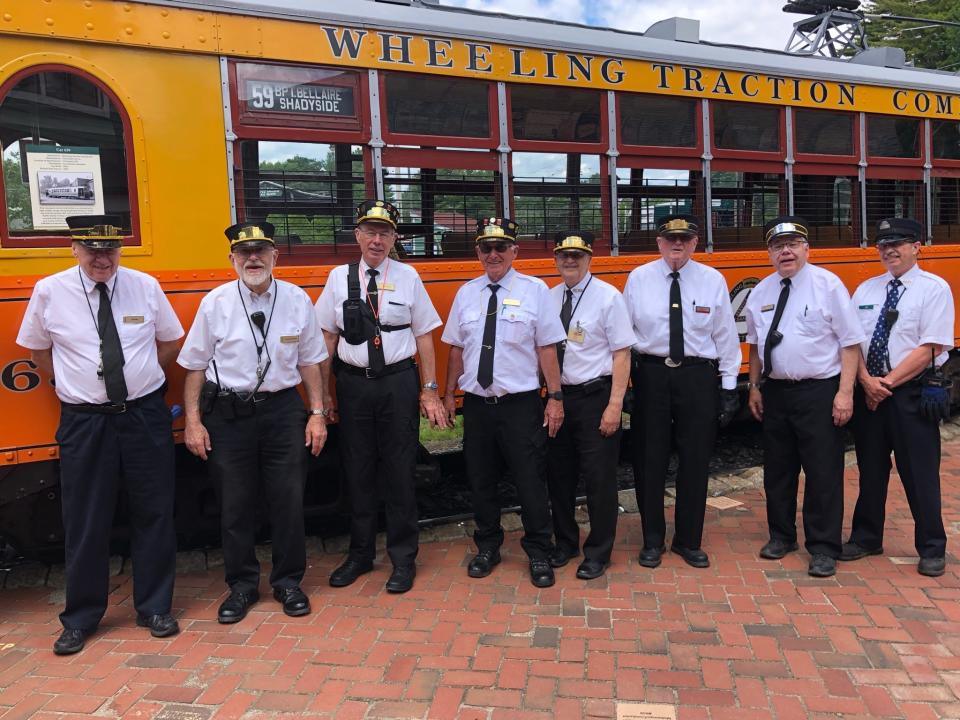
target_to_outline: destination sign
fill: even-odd
[[[249,111],[292,113],[331,116],[355,116],[353,87],[293,83],[271,80],[249,79],[245,83],[247,107]]]

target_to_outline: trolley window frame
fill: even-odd
[[[658,158],[702,158],[704,145],[703,126],[702,100],[679,95],[668,95],[667,97],[694,101],[695,106],[694,120],[695,128],[694,145],[689,147],[679,146],[641,145],[627,143],[622,140],[622,115],[621,98],[625,96],[635,96],[652,95],[648,93],[639,93],[618,91],[614,94],[615,106],[615,117],[617,125],[617,150],[624,155]],[[684,167],[678,169],[688,169]]]

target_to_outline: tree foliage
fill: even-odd
[[[909,61],[917,67],[948,70],[954,72],[960,71],[960,27],[932,26],[920,23],[886,20],[873,20],[867,24],[867,38],[869,46],[895,46],[903,48]],[[890,14],[911,17],[960,22],[960,3],[956,0],[867,0],[863,5],[863,10],[869,14]]]
[[[3,179],[6,196],[6,203],[10,230],[25,230],[32,229],[32,215],[29,188],[22,180],[19,152],[12,152],[9,157],[3,159]]]

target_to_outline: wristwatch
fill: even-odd
[[[433,381],[427,382],[422,384],[422,389],[427,390],[438,390],[438,383]]]
[[[330,410],[328,408],[318,409],[315,408],[308,411],[308,414],[312,416],[321,416],[325,418],[328,418],[330,414]]]
[[[562,391],[558,391],[554,392],[546,392],[546,398],[556,400],[562,402],[563,400],[563,395]]]

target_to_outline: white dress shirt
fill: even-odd
[[[257,386],[257,367],[266,367],[267,358],[272,360],[258,392],[275,392],[297,386],[302,379],[298,368],[319,363],[327,358],[327,353],[309,296],[299,286],[275,279],[267,291],[258,296],[239,280],[229,282],[211,290],[202,300],[177,362],[188,370],[206,370],[206,379],[215,382],[219,376],[220,388],[249,393]],[[258,311],[265,314],[266,343],[259,328],[248,319]],[[265,346],[258,360],[257,345]]]
[[[899,277],[902,285],[897,306],[898,316],[890,331],[888,346],[891,369],[896,367],[918,346],[929,343],[943,345],[947,349],[936,359],[939,366],[948,359],[948,351],[954,345],[954,306],[952,292],[947,282],[938,276],[922,270],[917,265]],[[861,348],[863,357],[866,361],[874,330],[887,296],[887,285],[895,278],[888,272],[882,275],[864,281],[854,293],[853,302],[865,335]]]
[[[411,325],[408,329],[383,332],[381,336],[386,364],[392,364],[412,357],[417,353],[416,338],[440,326],[442,322],[417,272],[413,267],[386,258],[378,268],[378,310],[381,323],[388,325]],[[343,303],[348,297],[348,264],[335,267],[330,273],[326,284],[316,304],[316,313],[320,327],[328,332],[340,334],[337,349],[338,357],[347,364],[363,368],[369,367],[368,347],[366,342],[351,346],[342,336],[343,326]],[[360,278],[360,298],[366,300],[366,289],[370,277],[367,273],[369,266],[361,259],[359,264]]]
[[[836,274],[807,262],[791,279],[790,293],[777,329],[783,336],[782,342],[772,350],[770,378],[791,380],[824,379],[839,375],[841,368],[841,348],[860,344],[865,336],[845,287]],[[757,345],[761,361],[778,299],[782,288],[780,273],[773,273],[762,280],[751,292],[746,304],[747,343]]]
[[[108,402],[105,383],[97,374],[100,363],[100,343],[97,320],[101,297],[95,282],[75,266],[38,281],[31,297],[16,342],[28,350],[52,350],[57,395],[63,402],[72,404],[87,403],[99,404]],[[124,360],[123,372],[129,399],[136,399],[157,390],[165,380],[165,373],[158,363],[156,341],[177,341],[183,334],[183,328],[156,279],[142,272],[122,267],[106,283],[112,311],[120,339]]]
[[[493,382],[488,388],[482,388],[477,379],[491,280],[485,275],[465,283],[457,292],[442,337],[443,342],[463,349],[464,370],[457,384],[465,392],[485,396],[497,396],[534,390],[540,388],[537,348],[561,342],[565,336],[556,306],[549,297],[549,289],[541,279],[521,274],[512,268],[499,282],[496,339],[494,351]]]
[[[726,282],[719,271],[690,259],[679,270],[683,324],[684,356],[717,359],[723,389],[735,389],[742,359],[738,333]],[[665,357],[669,355],[669,323],[671,276],[672,268],[661,258],[635,268],[629,275],[624,288],[624,297],[635,335],[634,349],[641,354]]]
[[[632,346],[635,339],[623,297],[615,287],[588,272],[572,289],[572,314],[565,348],[561,382],[565,385],[577,385],[599,377],[612,375],[614,352]],[[563,306],[567,285],[562,282],[550,290],[551,298],[558,316]]]

